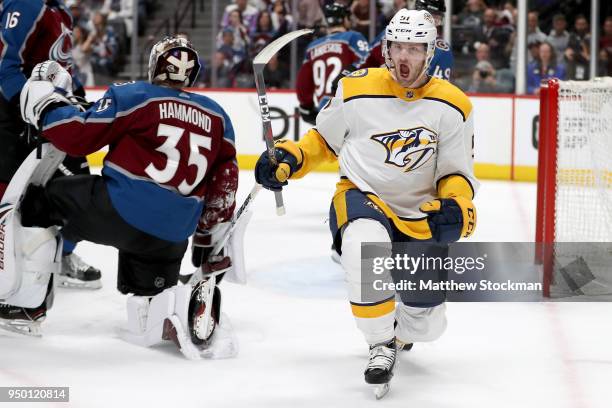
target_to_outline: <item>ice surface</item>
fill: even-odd
[[[330,259],[330,239],[326,219],[336,178],[333,174],[312,174],[304,180],[293,182],[284,192],[287,216],[276,217],[273,194],[263,190],[254,204],[255,213],[246,235],[246,260],[250,273],[248,286],[222,283],[224,312],[230,317],[241,350],[235,359],[189,361],[171,344],[149,350],[120,340],[120,330],[125,327],[125,298],[116,291],[116,250],[83,242],[76,250],[85,260],[103,269],[104,286],[100,291],[86,292],[58,289],[55,304],[43,326],[44,337],[16,339],[0,333],[0,386],[70,386],[71,407],[355,407],[449,408],[504,407],[602,408],[611,406],[609,389],[612,376],[612,305],[604,303],[492,304],[448,304],[448,331],[437,342],[415,345],[412,351],[400,353],[401,362],[388,395],[378,403],[362,379],[368,350],[354,323],[346,297],[342,269]],[[479,216],[475,239],[483,241],[522,241],[534,239],[535,184],[484,181],[476,200]],[[251,172],[241,172],[240,203],[253,185]],[[192,272],[186,257],[183,272]],[[46,404],[63,408],[68,404]]]

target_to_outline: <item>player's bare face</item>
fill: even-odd
[[[393,42],[390,47],[390,56],[394,65],[394,74],[395,78],[401,86],[409,88],[419,87],[422,77],[423,69],[426,59],[426,45],[421,43]]]

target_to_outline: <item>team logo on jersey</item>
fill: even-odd
[[[101,100],[100,100],[99,104],[96,110],[97,113],[102,112],[106,110],[110,107],[112,103],[112,99],[110,98],[105,98]]]
[[[436,43],[436,48],[438,48],[444,51],[448,51],[449,50],[449,46],[447,42],[443,39],[437,39],[435,45]]]
[[[400,129],[396,131],[372,136],[371,138],[384,146],[387,153],[385,163],[393,165],[404,169],[405,172],[413,171],[421,167],[425,164],[433,157],[437,150],[438,137],[433,131],[420,127],[411,129]]]
[[[49,59],[53,60],[59,63],[63,66],[67,68],[72,67],[72,55],[71,51],[72,45],[72,34],[71,30],[62,23],[61,26],[62,33],[56,40],[52,45],[49,50]]]
[[[367,75],[368,71],[368,69],[366,68],[364,69],[360,69],[353,72],[348,75],[348,77],[363,77]]]

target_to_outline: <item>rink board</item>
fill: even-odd
[[[477,94],[470,96],[474,109],[475,137],[475,171],[478,178],[525,181],[535,181],[537,165],[537,140],[539,101],[536,97],[507,95],[489,95]],[[245,89],[192,89],[191,91],[211,97],[225,109],[232,120],[235,129],[238,160],[241,169],[252,169],[257,159],[265,147],[260,128],[259,108],[255,90]],[[299,116],[297,99],[294,91],[269,91],[269,99],[274,137],[297,140],[310,128]],[[104,94],[104,88],[89,88],[87,92],[88,100],[98,100]],[[101,165],[105,151],[101,151],[89,156],[91,165]],[[319,167],[318,171],[337,171],[337,165],[326,165]]]

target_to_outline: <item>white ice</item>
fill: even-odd
[[[342,269],[331,261],[327,214],[336,179],[334,174],[313,174],[284,190],[287,216],[280,218],[275,215],[273,195],[264,190],[254,203],[255,214],[246,232],[246,260],[250,273],[248,286],[222,283],[224,311],[231,319],[241,349],[236,359],[188,361],[171,345],[148,349],[129,344],[118,337],[125,324],[125,298],[116,291],[116,250],[83,242],[76,250],[85,260],[103,269],[104,288],[93,293],[58,289],[55,304],[43,326],[43,338],[13,338],[0,333],[0,386],[70,386],[70,407],[361,407],[384,406],[419,408],[532,407],[587,408],[610,407],[610,381],[612,377],[612,305],[605,303],[501,303],[479,304],[453,303],[448,305],[448,330],[439,341],[416,345],[411,352],[403,352],[389,395],[377,402],[362,377],[368,349],[354,323],[346,297]],[[475,239],[482,241],[531,241],[534,233],[535,184],[484,181],[476,201],[480,213]],[[252,172],[241,172],[240,203],[253,184]],[[186,257],[183,272],[191,270]],[[63,408],[67,404],[47,404]]]

